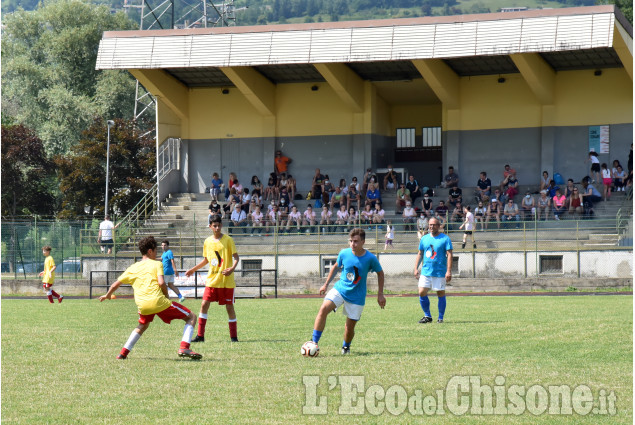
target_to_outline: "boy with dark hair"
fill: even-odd
[[[169,242],[166,238],[161,244],[164,252],[162,255],[161,260],[163,265],[164,275],[164,280],[167,285],[178,297],[181,304],[185,299],[179,290],[175,285],[175,276],[178,277],[178,271],[175,263],[174,256],[172,252],[169,247]]]
[[[138,308],[139,318],[139,325],[133,331],[116,359],[125,359],[136,343],[157,315],[167,324],[176,319],[184,320],[186,322],[180,347],[177,355],[195,360],[201,359],[202,355],[191,350],[190,346],[191,338],[196,320],[196,315],[184,306],[180,304],[171,302],[168,298],[167,288],[163,276],[163,266],[160,261],[156,261],[157,245],[154,237],[150,236],[140,240],[138,246],[143,259],[129,267],[110,287],[107,293],[99,298],[100,303],[110,298],[121,284],[129,284],[133,287],[135,302]]]
[[[197,335],[192,342],[205,342],[205,328],[207,320],[207,313],[211,302],[216,302],[220,305],[225,305],[228,316],[230,338],[232,342],[238,342],[236,315],[234,308],[234,296],[235,282],[233,273],[239,262],[239,257],[233,239],[229,236],[222,233],[222,219],[218,214],[209,219],[209,226],[213,234],[205,240],[203,250],[203,260],[185,273],[187,277],[206,265],[210,264],[209,271],[206,281],[206,286],[202,301]],[[228,264],[232,261],[231,266]]]
[[[355,327],[360,318],[364,307],[367,290],[366,281],[369,271],[376,271],[378,279],[378,288],[377,301],[382,310],[386,304],[386,300],[383,294],[384,280],[384,273],[376,256],[364,248],[365,238],[365,230],[356,227],[349,232],[349,244],[350,248],[340,251],[336,263],[331,269],[325,283],[320,289],[320,295],[326,294],[322,305],[315,320],[312,340],[317,344],[323,332],[328,314],[341,306],[343,313],[347,316],[342,349],[342,354],[349,354]],[[329,283],[341,267],[342,271],[339,280],[330,291],[326,293]]]
[[[50,246],[45,246],[41,249],[45,258],[44,269],[39,275],[42,279],[43,289],[47,292],[47,296],[50,302],[50,303],[54,303],[53,298],[54,297],[58,299],[58,303],[61,303],[64,297],[51,289],[54,283],[56,266],[52,256],[50,256],[52,249]]]

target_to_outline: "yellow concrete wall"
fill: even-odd
[[[422,131],[422,127],[436,127],[441,126],[442,114],[441,104],[437,105],[395,105],[390,108],[390,113],[392,128],[391,135],[394,135],[397,128],[406,128],[415,127],[416,131],[416,135],[421,135]]]
[[[160,143],[171,137],[180,138],[186,138],[187,128],[183,128],[181,120],[162,100],[161,98],[157,98],[157,105],[159,121],[158,128],[158,139]]]

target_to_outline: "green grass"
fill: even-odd
[[[182,331],[182,322],[165,325],[157,317],[125,362],[114,359],[137,322],[136,309],[131,299],[119,299],[99,304],[96,300],[69,300],[50,306],[46,300],[2,300],[2,422],[14,424],[71,424],[308,423],[325,419],[335,423],[482,423],[629,424],[633,423],[632,356],[632,296],[554,297],[449,297],[445,324],[418,325],[421,314],[417,297],[390,297],[385,310],[379,309],[373,297],[369,299],[352,346],[352,355],[344,357],[339,354],[345,317],[339,313],[330,316],[320,344],[321,352],[318,358],[303,358],[299,353],[300,344],[309,339],[320,299],[239,300],[236,306],[240,343],[230,344],[224,309],[214,305],[210,310],[205,343],[193,347],[205,356],[200,362],[179,359],[176,354]],[[418,389],[425,395],[433,395],[457,375],[479,375],[483,384],[494,385],[495,376],[505,376],[505,386],[589,385],[595,397],[601,389],[617,394],[617,415],[523,415],[453,416],[447,409],[444,416],[413,417],[410,413],[354,416],[337,414],[342,401],[339,385],[329,391],[328,384],[331,376],[364,375],[365,387],[401,385],[410,397]],[[319,376],[318,396],[327,396],[327,416],[302,415],[305,398],[303,375]],[[198,301],[189,299],[186,304],[198,313]],[[436,313],[436,299],[432,297],[432,312]]]

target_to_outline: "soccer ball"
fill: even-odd
[[[301,349],[301,353],[303,356],[310,357],[315,357],[319,355],[319,347],[315,342],[311,341],[307,341],[302,345]]]

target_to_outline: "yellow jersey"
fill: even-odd
[[[48,255],[45,259],[44,264],[44,272],[42,280],[43,283],[47,283],[48,284],[53,285],[55,278],[55,271],[51,270],[56,266],[54,260],[52,256]]]
[[[232,267],[233,263],[233,256],[236,252],[236,248],[233,239],[223,233],[220,240],[216,240],[213,236],[208,237],[204,243],[203,254],[209,263],[209,273],[206,279],[206,286],[217,288],[235,288],[235,282],[233,273],[228,276],[224,276],[220,271]]]
[[[139,314],[148,315],[158,313],[170,307],[172,303],[163,293],[158,282],[158,276],[163,276],[163,267],[162,262],[148,259],[132,264],[118,279],[122,284],[128,284],[133,287],[135,302],[139,310]]]

